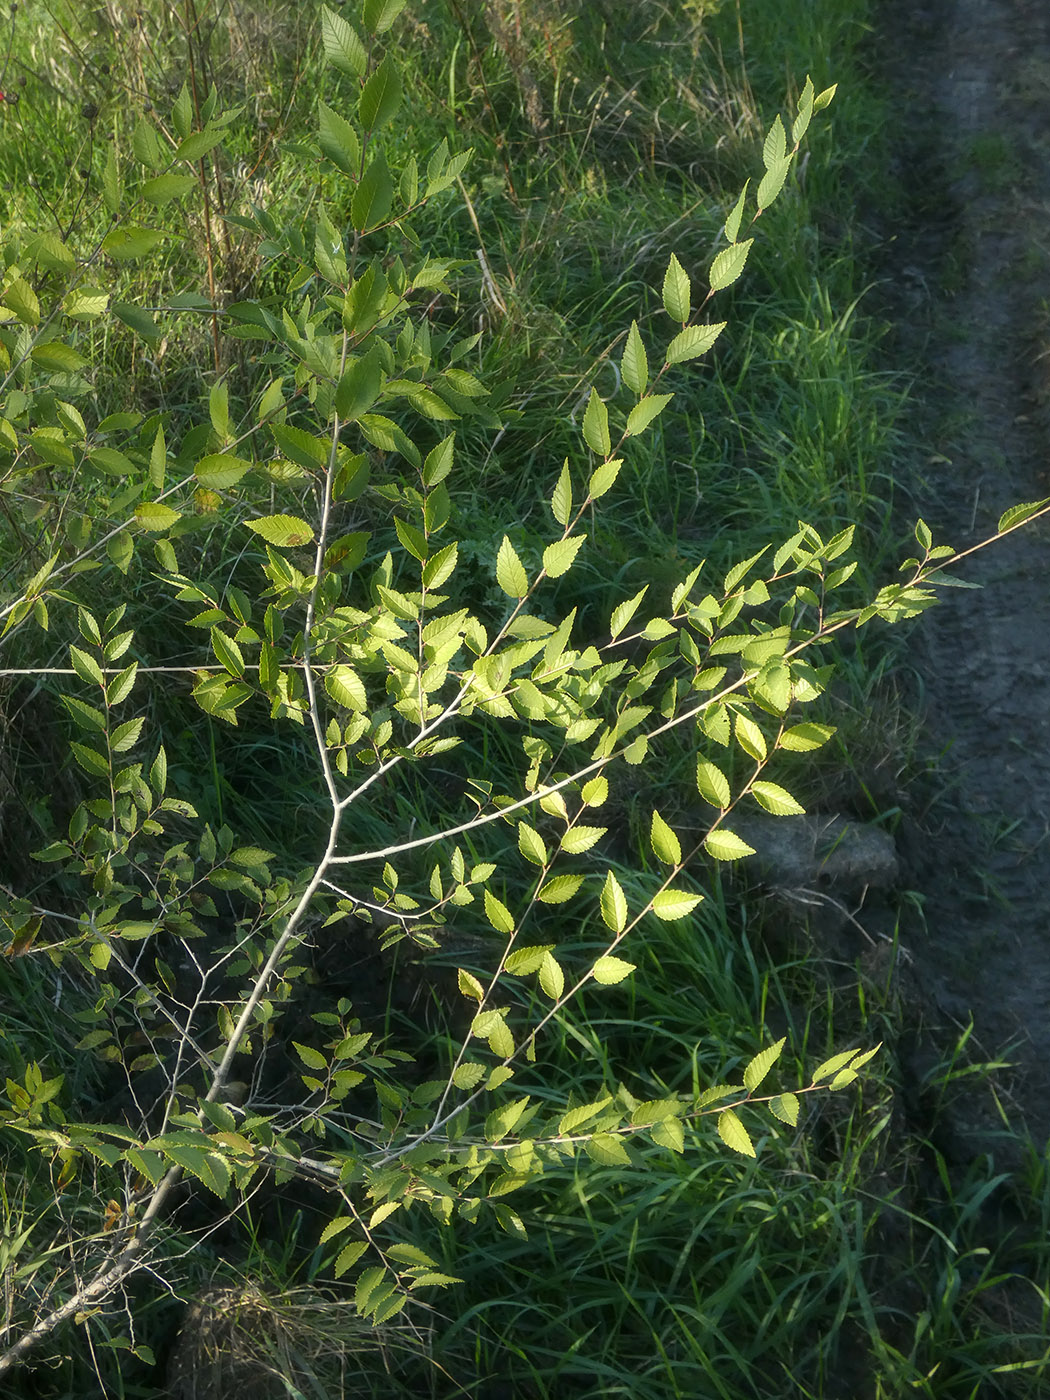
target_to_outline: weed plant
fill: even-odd
[[[401,45],[407,100],[388,148],[392,164],[445,138],[476,153],[454,190],[419,211],[416,237],[466,265],[456,285],[434,289],[427,326],[479,337],[461,364],[494,388],[483,413],[458,428],[460,565],[477,609],[501,603],[492,503],[530,574],[549,535],[549,467],[577,450],[592,388],[614,400],[629,320],[652,338],[669,254],[706,266],[789,72],[840,84],[849,102],[836,125],[814,131],[801,175],[770,211],[746,280],[725,295],[735,334],[701,369],[674,366],[666,379],[687,411],[657,420],[634,467],[585,525],[592,548],[552,592],[553,607],[593,633],[646,583],[660,597],[705,557],[712,575],[813,518],[828,534],[856,523],[860,559],[847,602],[865,600],[887,572],[899,386],[880,369],[851,213],[859,193],[879,181],[882,109],[856,69],[863,7],[836,3],[486,4],[448,2],[407,14]],[[708,1133],[688,1124],[683,1154],[640,1144],[629,1168],[567,1157],[529,1187],[529,1238],[487,1213],[467,1235],[404,1211],[394,1237],[466,1282],[429,1309],[418,1303],[363,1342],[316,1243],[325,1205],[307,1188],[282,1207],[264,1197],[219,1229],[208,1217],[162,1230],[156,1248],[175,1291],[209,1303],[211,1354],[232,1354],[234,1368],[199,1384],[337,1396],[358,1364],[407,1394],[631,1397],[872,1394],[1037,1395],[1047,1319],[1047,1162],[1033,1154],[1023,1189],[979,1161],[961,1191],[934,1161],[937,1209],[914,1197],[916,1144],[896,1107],[893,1056],[885,1055],[856,1101],[830,1100],[799,1131],[776,1121],[761,1134],[758,1165],[716,1153]],[[319,98],[332,93],[317,37],[320,8],[176,0],[86,8],[67,0],[30,0],[9,12],[0,168],[5,236],[48,227],[92,245],[109,227],[102,189],[111,136],[170,108],[191,71],[196,125],[210,84],[239,112],[222,147],[201,159],[197,212],[162,203],[151,223],[169,236],[159,257],[113,267],[114,316],[86,326],[81,348],[98,372],[73,396],[98,423],[134,405],[193,469],[211,434],[207,391],[222,375],[236,419],[285,365],[249,333],[237,337],[207,308],[283,294],[305,254],[285,232],[327,208],[348,220],[346,180],[304,174]],[[884,983],[823,995],[800,958],[771,967],[748,896],[719,880],[689,922],[655,925],[638,951],[638,973],[600,1003],[557,1007],[541,1071],[521,1066],[518,1089],[553,1113],[558,1082],[585,1104],[618,1084],[640,1101],[691,1094],[749,1064],[757,1036],[788,1034],[799,1071],[848,1044],[891,1038],[898,1011]],[[319,782],[302,780],[309,737],[243,713],[235,747],[222,720],[187,709],[188,682],[150,692],[147,726],[170,736],[169,782],[208,822],[278,856],[289,880],[314,857],[326,825]],[[69,1284],[66,1250],[102,1257],[121,1202],[100,1218],[96,1204],[118,1180],[103,1160],[87,1184],[13,1135],[4,1138],[3,1273],[10,1326]],[[22,956],[0,965],[7,1006],[0,1058],[16,1085],[37,1062],[74,1098],[104,1104],[119,1080],[79,1049],[93,999],[86,978]],[[4,716],[21,749],[8,880],[64,828],[88,787],[55,738],[55,686],[9,678]],[[430,1075],[448,1074],[464,1029],[439,974],[443,963],[484,975],[495,938],[426,959],[410,951],[349,965],[377,980],[364,999]],[[156,1394],[176,1323],[172,1306],[135,1297],[133,1338],[104,1313],[27,1381],[37,1394]],[[652,766],[615,783],[608,864],[632,909],[651,897],[648,821],[654,805],[688,827],[696,753],[668,737]],[[461,796],[463,773],[485,772],[497,790],[514,791],[519,737],[482,725],[452,757],[369,808],[354,839],[380,850]],[[84,575],[78,598],[99,617],[122,602],[135,617],[135,659],[179,668],[191,654],[149,567]],[[859,642],[842,652],[846,682],[819,701],[866,784],[884,734],[870,734],[872,658]],[[240,548],[205,505],[192,532],[196,582],[227,592],[267,563],[259,540]],[[8,667],[60,665],[77,631],[57,610],[49,634],[13,633]],[[377,554],[397,545],[388,507],[371,496],[356,503],[346,527],[373,530]],[[566,917],[580,969],[604,952],[607,932],[596,914]],[[309,491],[292,473],[258,493],[257,509],[305,512]],[[500,823],[474,835],[471,859],[500,864],[516,846]],[[37,875],[19,893],[47,892],[57,918],[75,919],[72,886]],[[991,1251],[987,1209],[1011,1191],[1012,1231]],[[842,787],[840,774],[815,767],[798,793],[808,802]],[[24,542],[9,511],[3,567],[15,570]],[[113,484],[95,479],[83,515],[112,505]],[[254,205],[274,227],[260,245],[247,236]],[[540,994],[521,991],[515,1013],[547,1008]],[[281,1245],[263,1225],[273,1210],[289,1229]],[[889,1240],[901,1291],[878,1261]],[[513,905],[525,889],[513,871],[502,894]]]

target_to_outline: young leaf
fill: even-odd
[[[648,382],[648,360],[644,345],[641,339],[636,320],[632,322],[621,361],[621,372],[624,383],[638,396],[644,395]]]
[[[598,455],[607,457],[611,450],[611,441],[608,420],[608,413],[605,403],[592,387],[583,422],[583,436],[588,446]]]
[[[618,605],[613,611],[610,622],[610,632],[612,639],[616,639],[624,629],[637,610],[648,589],[648,583],[632,598]]]
[[[695,358],[707,352],[716,342],[727,323],[723,322],[702,326],[688,326],[671,341],[667,351],[667,363],[673,365]]]
[[[665,276],[662,292],[664,308],[672,320],[685,324],[689,320],[691,312],[691,284],[688,276],[676,257],[672,253]]]
[[[538,866],[545,866],[548,862],[548,855],[546,845],[537,831],[525,822],[518,822],[518,843],[521,854],[532,863]]]
[[[509,934],[514,932],[515,925],[513,917],[506,905],[501,902],[490,890],[486,889],[484,896],[485,912],[493,928],[500,933]]]
[[[753,1092],[762,1083],[769,1071],[779,1058],[782,1052],[785,1042],[785,1038],[781,1038],[778,1042],[762,1051],[751,1060],[744,1071],[743,1078],[744,1086],[749,1092]]]
[[[787,729],[780,737],[778,747],[791,751],[805,752],[819,748],[829,740],[836,731],[835,727],[811,722],[805,722]]]
[[[558,524],[567,527],[572,514],[572,491],[571,480],[568,465],[568,458],[563,465],[551,502],[551,507],[554,517]]]
[[[160,502],[141,503],[135,507],[135,522],[143,529],[149,532],[165,532],[181,518],[181,512],[176,511]]]
[[[721,290],[733,284],[743,272],[753,239],[749,239],[742,242],[734,244],[718,253],[712,263],[709,278],[709,283],[713,291]]]
[[[630,1165],[630,1158],[621,1139],[610,1133],[599,1133],[584,1143],[584,1150],[598,1165],[609,1166]]]
[[[754,854],[754,849],[733,832],[725,828],[719,828],[709,834],[704,843],[705,851],[716,860],[729,862],[741,859]]]
[[[767,171],[774,168],[784,159],[786,152],[786,132],[781,118],[778,114],[764,142],[763,149],[763,162]]]
[[[659,892],[653,897],[652,912],[663,921],[676,921],[688,916],[703,899],[702,895],[692,894],[669,888]]]
[[[719,1114],[717,1124],[718,1133],[727,1146],[740,1154],[754,1158],[756,1154],[750,1137],[742,1122],[732,1109],[726,1109]]]
[[[327,672],[324,679],[325,688],[330,697],[339,705],[354,712],[364,712],[367,708],[367,697],[364,685],[359,675],[350,665],[342,664]]]
[[[564,990],[564,974],[560,965],[549,951],[544,953],[539,970],[539,981],[541,988],[548,997],[555,1001],[559,1000]]]
[[[622,981],[636,969],[636,965],[611,955],[606,955],[598,958],[593,967],[591,974],[594,980],[603,985],[614,985]]]
[[[780,1120],[792,1126],[796,1126],[799,1118],[800,1105],[798,1097],[791,1093],[785,1093],[772,1099],[769,1104],[770,1111]]]
[[[600,900],[600,910],[603,921],[614,933],[621,933],[626,926],[628,915],[627,903],[621,887],[611,869],[607,874]]]
[[[484,987],[474,975],[464,969],[457,969],[458,989],[464,995],[480,1002],[484,999]]]
[[[782,787],[771,782],[755,781],[751,788],[752,795],[766,811],[775,816],[796,815],[803,814],[804,808]]]
[[[512,598],[520,599],[528,593],[528,582],[525,570],[508,537],[504,536],[497,558],[497,582],[502,591]]]
[[[548,577],[555,578],[562,576],[570,569],[580,548],[586,539],[585,535],[578,535],[553,543],[544,550],[543,565]]]
[[[729,807],[731,799],[730,786],[725,776],[717,766],[710,761],[701,759],[698,763],[696,776],[697,786],[701,797],[711,805],[724,810]]]
[[[997,524],[997,532],[1002,533],[1016,526],[1050,503],[1050,498],[1045,498],[1039,501],[1015,505],[1003,513]]]
[[[682,857],[681,845],[677,836],[655,809],[652,816],[650,839],[653,850],[659,860],[673,866],[679,865]]]
[[[644,432],[667,405],[674,396],[673,394],[650,394],[641,400],[629,413],[626,431],[629,436],[636,436]]]
[[[747,180],[735,205],[725,224],[724,230],[727,241],[734,245],[737,241],[750,179]]]
[[[201,486],[208,490],[221,491],[236,485],[244,474],[252,468],[252,463],[232,455],[219,453],[207,455],[199,461],[195,470],[195,475]]]
[[[552,878],[545,883],[537,894],[537,899],[541,902],[552,905],[566,902],[574,897],[578,892],[583,881],[583,877],[578,875],[560,875]]]
[[[300,518],[282,514],[278,514],[244,522],[246,526],[270,544],[282,548],[292,548],[310,543],[314,536],[313,529],[308,522]]]

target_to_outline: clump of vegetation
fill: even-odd
[[[75,57],[91,94],[50,162],[32,158],[33,190],[3,233],[0,347],[8,669],[54,699],[40,720],[10,691],[25,806],[4,902],[9,993],[25,1024],[4,1038],[12,1161],[4,1192],[8,1343],[0,1372],[46,1363],[69,1394],[94,1367],[108,1389],[168,1371],[194,1394],[239,1380],[341,1394],[344,1370],[384,1356],[408,1393],[479,1393],[477,1380],[516,1393],[794,1393],[834,1375],[842,1326],[861,1325],[884,1376],[912,1382],[935,1344],[987,1368],[999,1335],[958,1346],[948,1319],[960,1287],[978,1301],[994,1283],[966,1276],[908,1349],[872,1295],[865,1261],[879,1216],[861,1186],[892,1154],[890,1073],[871,1069],[893,996],[817,1016],[799,966],[768,966],[720,875],[753,852],[733,823],[748,805],[787,819],[827,782],[818,756],[835,733],[829,643],[877,619],[895,623],[923,611],[950,556],[920,521],[900,581],[881,587],[887,389],[852,334],[853,309],[811,282],[798,168],[836,89],[806,80],[760,137],[751,93],[700,62],[710,23],[701,6],[611,25],[556,4],[414,19],[400,0],[366,0],[353,15],[318,5],[312,29],[184,4],[52,16],[60,40],[22,60],[61,91]],[[150,1281],[199,1296],[196,1352]],[[701,85],[669,88],[653,57],[671,32]],[[608,79],[588,94],[565,80],[578,45],[610,61]],[[30,169],[30,96],[10,170]],[[321,1329],[346,1339],[324,1354],[310,1343]],[[695,411],[697,361],[710,367]],[[1004,515],[1007,532],[1040,507]],[[722,94],[704,117],[696,93]]]

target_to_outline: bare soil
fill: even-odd
[[[921,367],[915,395],[926,459],[917,465],[910,511],[927,519],[937,540],[965,550],[994,533],[999,514],[1011,504],[1050,497],[1050,3],[1045,0],[943,0],[913,7],[886,4],[881,23],[891,85],[906,114],[898,174],[906,194],[906,217],[887,240],[893,316],[902,354]],[[980,591],[954,590],[921,622],[910,659],[918,674],[925,718],[922,748],[931,766],[930,797],[911,822],[911,878],[924,906],[903,927],[929,1030],[915,1068],[928,1074],[972,1021],[978,1056],[1008,1059],[1013,1068],[998,1075],[999,1101],[1012,1125],[1026,1125],[1039,1150],[1050,1135],[1050,526],[1042,521],[971,557],[957,572],[981,585]],[[959,1095],[947,1127],[949,1156],[959,1162],[990,1150],[1000,1166],[1014,1166],[995,1094]]]

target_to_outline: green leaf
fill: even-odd
[[[765,139],[763,147],[763,163],[767,171],[774,168],[786,157],[786,132],[781,118],[778,113]]]
[[[716,860],[730,862],[744,858],[755,853],[754,849],[733,832],[725,828],[719,828],[709,834],[704,843],[705,851]]]
[[[573,898],[578,892],[583,882],[583,877],[578,875],[558,875],[547,881],[539,891],[536,897],[541,902],[552,905],[563,903]]]
[[[584,1148],[588,1156],[599,1165],[609,1166],[630,1165],[630,1158],[620,1137],[609,1133],[599,1133],[584,1143]]]
[[[108,294],[97,289],[88,287],[80,287],[72,290],[66,297],[63,304],[64,314],[72,319],[83,321],[93,320],[105,313],[109,302]]]
[[[353,228],[363,233],[375,229],[386,219],[392,205],[394,189],[384,154],[380,153],[371,163],[359,181],[351,202],[351,221]]]
[[[626,429],[628,436],[636,436],[644,432],[666,407],[674,396],[673,394],[650,394],[636,405],[629,414]]]
[[[577,1132],[579,1128],[599,1115],[612,1103],[611,1095],[607,1094],[600,1099],[573,1108],[566,1111],[559,1120],[557,1132],[559,1136],[565,1136]]]
[[[485,989],[479,980],[472,974],[464,969],[457,969],[457,981],[459,991],[464,995],[479,1002],[484,999]]]
[[[655,809],[652,816],[650,839],[652,848],[658,859],[667,864],[675,866],[681,863],[682,854],[680,841],[677,836]]]
[[[669,888],[659,892],[653,897],[652,912],[663,921],[672,922],[687,917],[697,906],[703,900],[703,896]]]
[[[175,511],[161,502],[144,502],[136,506],[134,512],[136,525],[149,532],[165,532],[181,518],[181,512]]]
[[[763,808],[772,815],[779,816],[803,814],[805,809],[782,787],[771,782],[755,781],[751,787],[751,793]]]
[[[120,302],[114,301],[111,308],[114,315],[150,345],[154,346],[160,341],[161,332],[150,312],[144,308]]]
[[[364,712],[367,708],[367,696],[363,681],[351,666],[342,663],[325,674],[324,682],[327,693],[338,705],[355,712]]]
[[[210,633],[212,649],[219,663],[236,679],[240,679],[244,673],[244,660],[239,646],[236,641],[228,637],[217,627],[212,627]]]
[[[636,969],[636,965],[611,955],[605,955],[597,959],[591,971],[593,979],[603,985],[614,985],[622,981]]]
[[[358,116],[362,127],[367,133],[376,130],[389,122],[396,114],[402,101],[402,85],[399,70],[392,57],[388,54],[373,72],[363,87],[358,104]]]
[[[188,174],[182,175],[172,172],[168,172],[146,181],[140,188],[140,195],[155,206],[162,207],[174,200],[184,197],[197,183],[196,177]]]
[[[161,232],[140,227],[123,227],[111,230],[104,238],[101,245],[103,253],[118,261],[130,261],[146,255],[161,241],[167,236]]]
[[[671,341],[667,351],[667,362],[672,365],[693,359],[707,352],[716,342],[727,323],[724,322],[701,326],[688,326]]]
[[[445,583],[457,566],[458,558],[458,544],[454,542],[439,551],[428,560],[422,571],[422,580],[424,588],[435,589],[439,588]]]
[[[583,422],[583,436],[588,446],[598,455],[607,457],[611,450],[611,441],[609,428],[607,407],[594,388],[592,388]]]
[[[404,7],[406,0],[365,0],[363,20],[365,26],[372,34],[379,35],[385,32],[392,24]]]
[[[609,869],[600,899],[601,916],[607,927],[617,934],[622,932],[626,926],[628,915],[627,902],[621,887],[613,872]]]
[[[615,483],[622,465],[622,459],[614,459],[598,466],[591,476],[588,483],[588,498],[594,500],[599,498],[608,492]]]
[[[506,905],[501,902],[490,890],[486,889],[484,895],[485,912],[493,928],[498,932],[504,934],[514,933],[515,925],[513,917]]]
[[[87,362],[73,347],[59,341],[52,341],[35,344],[30,353],[33,361],[46,371],[57,373],[74,373]]]
[[[16,277],[9,284],[3,295],[3,304],[11,311],[26,325],[35,326],[40,322],[40,305],[38,297],[32,287],[22,277]]]
[[[798,1097],[792,1093],[786,1093],[773,1098],[769,1104],[770,1111],[780,1120],[792,1126],[796,1126],[799,1118],[800,1104]]]
[[[751,180],[747,180],[735,205],[725,224],[724,230],[727,241],[731,244],[736,244],[745,205],[746,195]]]
[[[175,153],[175,159],[189,162],[198,162],[213,149],[222,143],[225,134],[220,129],[209,127],[201,131],[192,132],[181,141]]]
[[[340,379],[336,389],[335,406],[337,414],[346,421],[353,421],[368,412],[378,397],[383,385],[383,373],[380,354],[371,351],[350,365]]]
[[[738,743],[747,755],[757,762],[763,762],[767,755],[767,748],[765,738],[759,726],[745,714],[738,712],[735,718],[735,735]]]
[[[303,1063],[310,1069],[324,1071],[328,1069],[328,1061],[325,1056],[315,1049],[293,1041],[293,1045]]]
[[[567,527],[572,514],[572,488],[567,458],[563,464],[551,503],[552,512],[558,524]]]
[[[516,976],[527,976],[539,970],[545,954],[550,953],[555,945],[538,945],[517,949],[506,958],[506,971]]]
[[[349,1270],[360,1258],[365,1252],[368,1246],[367,1241],[354,1241],[343,1248],[335,1260],[333,1271],[335,1277],[339,1278]]]
[[[538,866],[546,866],[548,862],[548,854],[546,846],[542,838],[536,830],[525,822],[518,822],[518,845],[521,853],[525,859]]]
[[[572,567],[579,549],[586,539],[586,535],[578,535],[553,543],[544,550],[543,565],[548,577],[555,578],[562,576]]]
[[[731,1109],[725,1109],[718,1115],[717,1126],[719,1135],[729,1148],[743,1155],[754,1158],[756,1154],[750,1136],[736,1113]]]
[[[837,90],[837,84],[834,84],[820,93],[814,98],[813,107],[815,111],[823,110],[830,104],[834,97]]]
[[[671,319],[683,324],[689,321],[691,310],[691,284],[689,278],[676,257],[672,253],[664,280],[662,294],[664,308]]]
[[[802,752],[814,750],[826,743],[836,732],[835,727],[811,722],[805,722],[789,728],[781,735],[778,746],[783,749]]]
[[[637,610],[648,589],[648,583],[631,599],[625,601],[617,606],[613,611],[610,622],[610,634],[614,640],[620,635]]]
[[[711,805],[723,810],[729,807],[731,799],[730,786],[725,776],[717,766],[710,761],[701,759],[698,763],[696,776],[697,786],[702,798]]]
[[[649,371],[647,355],[638,328],[636,320],[632,322],[621,361],[621,370],[623,381],[637,396],[644,395],[648,382]]]
[[[297,517],[281,514],[244,521],[247,527],[270,544],[282,548],[292,548],[310,543],[314,537],[314,532],[308,522]]]
[[[497,582],[502,591],[512,598],[520,599],[528,593],[528,580],[523,566],[508,537],[504,536],[497,558]]]
[[[361,40],[349,24],[337,13],[326,5],[321,7],[322,41],[326,59],[330,64],[348,76],[362,78],[367,70],[367,55]]]
[[[753,1058],[744,1070],[743,1081],[745,1088],[750,1092],[754,1092],[762,1083],[769,1071],[779,1058],[785,1044],[785,1038],[781,1038],[778,1042],[762,1051]]]
[[[323,155],[345,174],[357,176],[361,154],[360,141],[354,128],[340,115],[321,100],[319,104],[319,128],[318,139]]]
[[[760,211],[767,209],[773,204],[781,192],[792,163],[792,155],[787,155],[777,164],[768,170],[759,185],[756,197],[756,201]]]
[[[222,491],[236,485],[239,481],[252,467],[252,462],[231,455],[219,453],[206,456],[199,461],[195,469],[195,475],[201,486],[209,490]]]
[[[1045,498],[1039,501],[1015,505],[1004,512],[999,519],[996,532],[1001,533],[1013,528],[1039,511],[1050,503],[1050,498]]]
[[[571,854],[581,854],[589,849],[606,834],[607,828],[578,825],[566,831],[561,839],[561,849],[565,852]]]
[[[555,1001],[559,1000],[564,990],[564,974],[560,965],[549,951],[543,954],[539,970],[539,981],[541,988],[548,997]]]
[[[713,291],[721,290],[733,284],[743,272],[753,240],[748,239],[742,242],[734,244],[718,253],[712,263],[709,276],[709,283]]]

